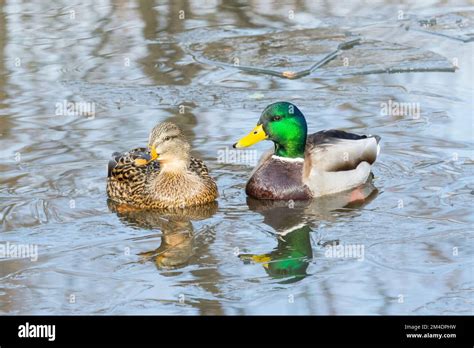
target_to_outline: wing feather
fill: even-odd
[[[336,130],[330,130],[328,131],[322,131],[308,136],[306,155],[305,160],[309,158],[313,166],[322,171],[331,172],[346,171],[356,169],[361,162],[366,162],[372,165],[376,160],[379,149],[380,136],[371,136],[359,135]]]
[[[365,183],[368,179],[371,171],[371,166],[375,161],[380,150],[379,144],[380,136],[371,136],[359,135],[336,130],[328,130],[308,135],[303,172],[303,181],[310,189],[314,196],[319,196],[344,191],[358,186]]]

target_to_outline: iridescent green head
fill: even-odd
[[[250,146],[262,140],[267,139],[273,141],[275,145],[275,155],[283,157],[294,158],[300,158],[304,157],[304,153],[307,134],[307,124],[304,116],[298,108],[294,104],[287,102],[277,102],[266,107],[253,131],[236,143],[234,147],[238,148]]]

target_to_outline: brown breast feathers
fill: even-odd
[[[309,189],[304,185],[302,181],[303,161],[286,161],[271,157],[261,165],[255,172],[249,180],[246,186],[246,193],[250,196],[259,199],[288,200],[302,200],[312,198]]]

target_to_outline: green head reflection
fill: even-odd
[[[310,234],[311,230],[309,226],[304,226],[294,230],[279,238],[277,247],[271,253],[259,255],[249,254],[241,254],[239,257],[245,262],[261,263],[269,276],[276,278],[289,278],[287,282],[295,281],[301,279],[306,276],[306,270],[313,256],[310,238]]]

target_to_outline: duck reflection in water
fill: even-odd
[[[109,200],[108,205],[110,210],[116,213],[120,220],[128,226],[149,229],[159,229],[161,232],[161,243],[159,247],[150,251],[139,253],[143,261],[153,261],[159,269],[174,269],[186,266],[193,255],[194,229],[192,221],[203,220],[211,217],[217,211],[218,205],[216,201],[208,204],[183,208],[163,209],[152,209],[148,210],[138,209],[123,204],[119,205]]]
[[[247,202],[250,209],[263,215],[263,223],[270,226],[275,230],[278,240],[277,247],[267,254],[240,254],[239,258],[246,263],[254,263],[261,264],[269,276],[276,279],[282,279],[282,283],[289,283],[301,280],[307,275],[306,271],[313,257],[313,248],[311,244],[311,234],[313,226],[319,222],[335,220],[334,213],[340,210],[353,216],[358,213],[357,209],[363,207],[377,196],[378,192],[370,181],[352,190],[316,199],[303,201],[285,201],[259,200],[248,197]],[[327,240],[324,245],[333,242]],[[318,245],[323,244],[318,241]]]

